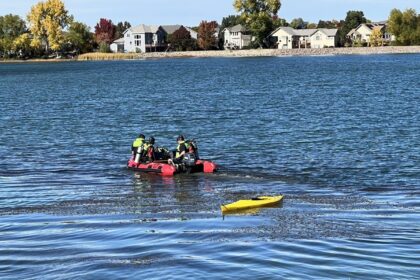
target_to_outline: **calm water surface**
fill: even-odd
[[[134,279],[138,278],[221,279],[305,279],[309,278],[370,279],[419,279],[420,271],[420,111],[420,55],[380,55],[372,56],[177,59],[113,62],[0,64],[0,279]],[[130,172],[124,167],[130,152],[131,142],[139,132],[155,136],[158,145],[173,148],[179,132],[198,140],[201,156],[215,161],[221,166],[219,174],[198,174],[168,178]],[[239,199],[281,193],[286,195],[282,206],[242,215],[221,216],[219,205]]]

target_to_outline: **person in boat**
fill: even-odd
[[[196,159],[200,158],[198,156],[198,154],[197,145],[194,139],[192,140],[186,140],[185,143],[187,149],[187,153],[192,154],[193,154]]]
[[[139,136],[133,141],[131,149],[132,153],[132,157],[137,163],[140,161],[141,155],[143,151],[143,147],[145,142],[145,137],[143,134],[139,134]]]
[[[170,163],[173,164],[181,164],[184,156],[188,151],[185,141],[185,137],[183,135],[179,135],[177,138],[177,141],[178,145],[176,149],[174,158],[167,161]]]
[[[143,155],[141,160],[147,162],[151,162],[155,160],[154,146],[155,142],[155,139],[152,135],[148,140],[148,141],[143,144]]]

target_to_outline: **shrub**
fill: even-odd
[[[99,52],[104,53],[109,53],[111,52],[110,47],[110,45],[104,42],[101,42],[99,45]]]

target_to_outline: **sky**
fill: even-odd
[[[112,0],[64,0],[65,6],[76,19],[92,27],[102,18],[109,18],[115,23],[122,21],[129,21],[132,25],[145,24],[155,25],[182,24],[188,26],[197,26],[201,20],[215,20],[220,22],[224,16],[235,14],[232,4],[234,0]],[[420,0],[282,0],[282,5],[278,15],[290,22],[294,18],[300,17],[307,21],[316,23],[320,20],[344,19],[348,10],[362,10],[367,18],[373,21],[380,21],[388,18],[391,9],[396,8],[403,10],[413,7],[420,14]],[[0,15],[12,13],[25,18],[32,5],[36,4],[40,0],[0,0]]]

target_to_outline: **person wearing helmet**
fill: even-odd
[[[179,135],[177,138],[177,141],[178,145],[175,152],[175,156],[174,158],[170,163],[174,164],[178,164],[182,163],[182,160],[185,154],[188,152],[187,147],[185,143],[185,139],[183,135]]]
[[[133,158],[137,163],[139,162],[143,147],[145,141],[145,137],[143,134],[139,134],[139,136],[133,141],[131,149]]]
[[[144,152],[143,156],[143,160],[150,162],[154,161],[155,160],[154,149],[155,138],[152,135],[148,140],[148,141],[144,143],[143,148]]]

